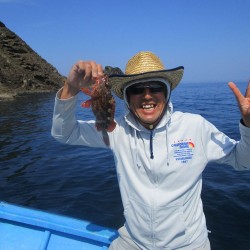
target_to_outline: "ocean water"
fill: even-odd
[[[55,94],[41,94],[28,96],[9,102],[0,102],[0,200],[39,209],[87,220],[106,226],[118,229],[124,223],[123,210],[116,178],[114,162],[110,150],[96,149],[80,146],[71,146],[58,143],[51,136],[50,132]],[[250,171],[238,172],[227,166],[215,164],[209,164],[203,174],[203,189],[202,196],[208,228],[211,232],[209,236],[211,244],[213,250],[228,249],[246,250],[250,249]],[[175,110],[200,114],[210,121],[221,130],[237,141],[240,137],[238,126],[240,116],[235,98],[226,83],[186,83],[179,86],[172,93],[172,100]],[[91,111],[80,107],[80,102],[87,97],[81,94],[76,116],[80,119],[93,119]],[[122,115],[123,111],[123,103],[117,99],[117,116]],[[245,93],[246,83],[239,83],[240,90]]]

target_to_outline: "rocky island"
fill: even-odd
[[[58,90],[63,85],[64,77],[57,71],[58,70],[40,56],[18,36],[10,30],[0,21],[0,100],[7,100],[30,93],[50,92]]]
[[[65,77],[60,74],[57,69],[40,56],[17,35],[6,27],[5,24],[0,21],[0,100],[10,100],[19,97],[25,96],[27,94],[57,91],[64,84]],[[104,73],[108,75],[113,74],[124,74],[118,67],[105,66]]]

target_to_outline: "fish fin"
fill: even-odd
[[[85,108],[90,108],[92,100],[90,99],[86,101],[81,104],[82,107]]]
[[[91,90],[89,88],[83,87],[81,89],[83,93],[90,96],[91,94]]]
[[[115,128],[116,126],[116,122],[114,121],[112,121],[107,130],[108,132],[112,132]]]

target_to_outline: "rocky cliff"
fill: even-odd
[[[63,84],[65,77],[59,74],[56,68],[54,67],[41,57],[18,36],[10,30],[0,21],[0,100],[7,100],[22,96],[31,93],[49,92],[58,90]],[[105,66],[104,73],[108,75],[113,74],[124,74],[118,67]]]
[[[61,87],[65,78],[58,73],[57,69],[50,64],[29,47],[22,39],[9,29],[0,21],[0,100],[13,98],[27,93],[31,93],[55,91]]]

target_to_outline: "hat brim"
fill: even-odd
[[[162,78],[166,80],[170,83],[171,89],[172,90],[178,85],[182,78],[184,70],[184,66],[181,66],[176,68],[167,70],[153,71],[143,73],[139,74],[127,75],[110,75],[109,78],[109,84],[111,88],[111,89],[119,98],[123,99],[123,90],[126,85],[134,81],[153,78],[157,77],[158,78]]]

